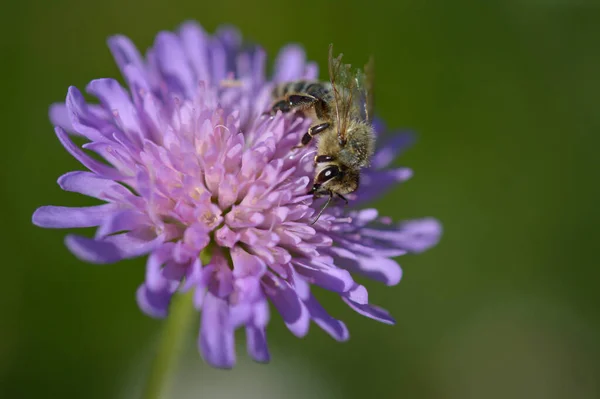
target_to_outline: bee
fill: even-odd
[[[271,112],[298,112],[310,118],[313,123],[295,148],[301,148],[310,144],[313,137],[317,137],[317,154],[314,159],[315,167],[315,174],[312,188],[309,192],[317,197],[328,196],[327,201],[312,223],[316,223],[335,195],[348,203],[344,195],[352,193],[358,189],[361,169],[368,166],[374,150],[375,138],[372,122],[373,96],[373,57],[363,70],[352,71],[351,65],[342,63],[342,54],[333,58],[333,45],[330,44],[328,58],[329,81],[302,80],[283,83],[275,87],[272,94],[274,99]]]

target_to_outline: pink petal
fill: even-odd
[[[153,250],[163,243],[164,237],[160,235],[152,240],[142,240],[130,232],[118,235],[110,236],[103,240],[96,240],[82,236],[70,235],[66,236],[65,243],[69,249],[77,258],[91,263],[102,264],[114,263],[120,260],[140,256],[145,254]]]
[[[248,353],[255,361],[263,363],[268,363],[270,360],[270,356],[267,342],[266,337],[266,333],[265,328],[259,328],[249,324],[246,328],[246,333],[247,349]]]
[[[128,37],[120,35],[116,35],[108,38],[108,45],[119,68],[123,73],[125,66],[132,64],[141,70],[144,68],[144,62],[138,50]]]
[[[115,180],[120,180],[124,177],[119,171],[100,162],[90,157],[81,149],[74,144],[63,129],[56,126],[55,131],[61,143],[69,153],[90,170],[103,177]]]
[[[51,228],[75,228],[92,227],[100,225],[106,217],[111,215],[118,207],[113,204],[104,204],[102,205],[87,207],[72,207],[50,206],[44,206],[37,209],[32,216],[32,223],[40,227]]]
[[[189,67],[187,56],[181,42],[177,36],[170,32],[162,32],[157,35],[154,46],[156,52],[158,67],[163,77],[167,82],[173,93],[180,93],[187,98],[193,98],[196,81]]]
[[[58,183],[61,188],[66,191],[79,193],[88,196],[108,201],[120,200],[124,201],[129,197],[133,195],[126,187],[112,180],[101,177],[93,173],[85,171],[73,171],[65,174],[58,179]]]
[[[304,302],[310,313],[312,320],[331,336],[338,341],[347,341],[349,338],[349,332],[346,326],[343,322],[331,317],[315,298],[312,294]]]
[[[299,79],[303,76],[305,68],[305,63],[306,59],[304,50],[300,47],[296,45],[288,45],[281,50],[278,55],[275,62],[275,73],[273,80],[277,82],[285,82]]]
[[[130,99],[128,94],[116,80],[105,78],[91,81],[86,88],[87,92],[99,98],[105,108],[113,112],[116,122],[134,143],[140,144],[145,137],[144,130],[143,130],[135,108]]]
[[[138,289],[136,293],[136,298],[138,305],[145,314],[155,318],[163,318],[167,317],[170,303],[174,290],[170,287],[165,286],[161,290],[155,291],[150,290],[144,283]]]
[[[55,103],[50,106],[49,113],[49,117],[52,125],[62,127],[66,131],[71,134],[75,133],[80,134],[75,132],[69,116],[69,112],[65,103]]]
[[[298,337],[304,337],[308,332],[310,319],[310,315],[305,305],[300,299],[294,289],[285,281],[276,277],[272,277],[272,284],[269,284],[266,293],[269,297],[276,308],[281,315],[286,325],[291,332]]]
[[[384,309],[373,305],[365,304],[359,304],[352,301],[345,297],[341,298],[354,310],[360,314],[386,324],[392,325],[396,323],[395,319]]]
[[[221,368],[232,368],[235,364],[234,332],[230,321],[229,312],[229,305],[225,300],[218,298],[207,292],[201,315],[201,324],[199,342],[199,348],[204,359],[207,363],[214,367]]]

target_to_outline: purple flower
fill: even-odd
[[[199,348],[205,360],[213,366],[227,368],[235,364],[234,329],[245,327],[248,352],[255,361],[269,361],[265,330],[269,317],[269,300],[281,314],[287,327],[300,338],[306,334],[311,320],[340,342],[350,337],[344,323],[331,317],[310,292],[312,284],[337,293],[352,308],[363,315],[388,324],[395,322],[388,312],[369,303],[366,288],[354,281],[350,273],[361,274],[391,286],[400,282],[401,268],[392,258],[406,253],[422,251],[437,243],[442,229],[436,220],[424,219],[395,224],[372,209],[352,210],[352,206],[379,195],[411,176],[410,169],[389,167],[394,159],[407,144],[407,135],[379,137],[380,148],[349,207],[338,203],[329,208],[314,226],[310,224],[324,200],[307,195],[313,178],[312,150],[291,151],[311,122],[294,116],[263,116],[270,104],[270,91],[274,82],[317,77],[317,65],[306,62],[303,50],[291,45],[283,49],[277,58],[273,77],[265,79],[265,53],[261,48],[244,46],[237,30],[226,28],[210,37],[195,23],[186,23],[175,33],[160,32],[144,59],[128,39],[120,35],[109,39],[109,46],[128,86],[128,91],[112,78],[91,81],[85,91],[99,99],[99,104],[88,104],[79,90],[70,86],[65,103],[52,105],[50,116],[61,144],[89,170],[69,172],[57,180],[61,188],[103,200],[103,205],[77,208],[44,205],[33,214],[33,224],[49,228],[98,227],[93,238],[69,234],[64,241],[71,252],[81,260],[101,264],[148,255],[145,281],[136,292],[141,310],[153,317],[167,317],[171,296],[178,291],[193,290],[194,305],[201,313]],[[88,142],[81,147],[75,145],[70,136],[83,136]],[[210,253],[210,261],[203,265],[200,253]]]

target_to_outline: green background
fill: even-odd
[[[580,0],[432,1],[266,1],[132,1],[20,0],[2,7],[2,148],[1,156],[2,256],[0,303],[0,398],[133,398],[143,381],[162,323],[141,314],[133,296],[144,275],[143,259],[105,266],[90,266],[75,259],[63,246],[64,231],[39,229],[31,225],[31,213],[40,205],[81,205],[95,202],[60,190],[55,180],[66,171],[82,169],[58,143],[47,117],[48,104],[64,99],[69,84],[82,88],[93,78],[119,76],[104,40],[113,33],[128,34],[141,49],[148,48],[159,30],[172,29],[186,19],[196,19],[210,32],[223,23],[237,24],[247,38],[266,46],[271,61],[279,48],[289,42],[300,42],[324,70],[328,43],[333,42],[351,63],[362,64],[371,52],[377,57],[377,112],[393,127],[409,127],[420,134],[417,143],[400,161],[415,170],[415,177],[374,205],[397,219],[435,215],[446,229],[440,245],[423,255],[401,258],[405,279],[395,288],[369,282],[370,299],[390,310],[399,322],[393,328],[358,316],[331,295],[320,295],[332,314],[348,322],[352,340],[339,345],[313,325],[306,339],[298,340],[287,331],[278,316],[274,316],[268,330],[273,360],[269,366],[249,362],[239,337],[238,365],[233,371],[208,370],[191,342],[181,366],[174,398],[282,397],[349,398],[594,398],[600,397],[599,233],[600,107],[600,8],[597,2]]]

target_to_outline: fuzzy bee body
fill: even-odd
[[[372,100],[372,69],[369,64],[365,69],[366,74],[359,70],[355,73],[350,73],[350,65],[341,65],[341,55],[334,59],[332,55],[332,48],[330,45],[329,60],[329,69],[330,81],[302,80],[283,83],[275,87],[272,94],[274,101],[271,112],[300,112],[314,122],[297,147],[307,146],[314,136],[318,139],[314,183],[310,192],[317,196],[328,195],[330,200],[336,194],[345,200],[344,195],[358,190],[361,169],[367,166],[374,151],[375,141],[374,131],[371,122]]]

